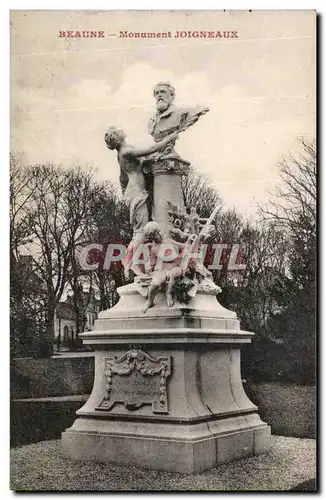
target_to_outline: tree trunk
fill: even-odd
[[[81,305],[81,299],[79,291],[79,287],[77,279],[74,279],[73,284],[73,304],[75,316],[76,328],[76,334],[80,333],[80,323],[81,313],[80,309],[82,308]]]
[[[48,299],[46,315],[46,324],[45,333],[41,332],[38,345],[36,351],[36,357],[49,357],[53,355],[54,333],[54,319],[55,315],[56,303],[54,298],[49,296]]]
[[[106,308],[106,303],[105,284],[105,276],[102,271],[98,273],[99,281],[100,300],[100,311],[105,310]]]

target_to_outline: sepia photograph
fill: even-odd
[[[23,492],[317,492],[319,481],[316,464],[317,301],[317,155],[316,136],[317,10],[252,10],[10,10],[10,19],[10,371],[10,490]]]

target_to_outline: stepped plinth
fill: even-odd
[[[239,458],[267,452],[270,446],[270,427],[260,419],[257,408],[248,398],[242,386],[240,366],[240,352],[242,345],[251,342],[254,333],[242,331],[235,313],[220,306],[213,291],[198,288],[197,295],[186,304],[177,303],[172,307],[167,308],[164,293],[157,293],[155,306],[144,313],[140,312],[144,302],[135,285],[128,285],[119,289],[121,298],[116,306],[99,314],[94,330],[80,335],[84,343],[93,347],[95,351],[95,376],[93,390],[87,402],[77,413],[77,421],[62,434],[64,456],[77,460],[90,460],[142,466],[155,469],[187,473],[196,473]]]

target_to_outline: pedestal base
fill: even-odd
[[[140,424],[112,421],[97,421],[95,426],[92,419],[78,419],[72,428],[63,433],[62,438],[64,456],[74,460],[89,460],[114,463],[131,466],[139,466],[153,469],[190,474],[201,472],[232,461],[241,458],[268,452],[270,445],[270,427],[260,422],[256,415],[251,415],[247,417],[226,418],[223,422],[199,423],[190,426],[177,424],[163,425],[159,423],[154,424],[144,423]]]
[[[166,307],[163,295],[157,297],[157,305],[144,315],[138,306],[143,299],[130,288],[125,290],[118,305],[111,310],[101,313],[93,331],[82,334],[84,342],[95,346],[95,375],[93,391],[88,401],[77,413],[78,418],[70,429],[62,434],[63,455],[70,459],[101,461],[185,473],[197,473],[240,458],[267,452],[270,446],[270,427],[260,420],[257,409],[248,398],[242,386],[240,367],[240,349],[242,344],[250,341],[253,334],[239,330],[239,323],[234,313],[223,308],[212,294],[199,293],[187,306],[178,303],[172,308]]]

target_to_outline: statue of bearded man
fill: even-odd
[[[153,88],[153,94],[156,101],[156,113],[150,119],[148,125],[148,130],[155,142],[160,141],[170,134],[176,132],[178,133],[185,130],[196,122],[200,116],[206,113],[210,109],[206,108],[194,109],[181,108],[174,106],[175,92],[174,87],[168,82],[160,82]],[[180,175],[187,175],[189,170],[189,162],[181,158],[179,154],[175,152],[174,147],[175,143],[170,143],[168,146],[148,159],[159,163],[154,164],[152,170],[153,174],[158,173],[162,173],[165,171],[174,171]]]
[[[183,209],[183,202],[181,184],[182,176],[188,175],[190,163],[182,158],[175,150],[175,140],[172,141],[159,151],[146,158],[143,164],[143,171],[147,175],[148,183],[148,189],[153,207],[152,211],[154,220],[158,223],[163,232],[167,235],[169,231],[169,202]],[[179,108],[174,105],[175,91],[174,87],[168,82],[161,82],[155,86],[153,92],[156,103],[156,113],[150,119],[148,125],[148,130],[156,143],[160,141],[172,133],[178,133],[186,130],[192,125],[198,121],[199,117],[207,112],[208,108],[198,108],[191,109]]]

